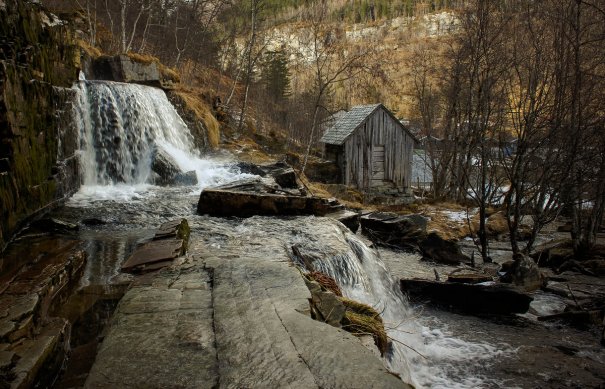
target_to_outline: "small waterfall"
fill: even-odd
[[[78,105],[76,115],[77,124],[80,130],[79,148],[83,187],[79,194],[101,194],[103,198],[119,197],[127,200],[143,187],[154,183],[154,174],[151,168],[153,160],[157,154],[167,155],[182,173],[195,171],[199,188],[219,184],[233,180],[235,175],[225,164],[202,158],[194,148],[191,134],[187,126],[178,114],[161,89],[147,86],[107,81],[92,81],[80,80],[74,87],[78,94]]]
[[[149,177],[151,160],[155,147],[172,148],[194,156],[191,136],[187,127],[168,100],[164,92],[160,89],[141,85],[102,81],[79,81],[77,85],[79,92],[81,116],[80,121],[81,135],[80,142],[81,158],[84,169],[84,185],[106,185],[114,183],[138,184],[145,183]]]
[[[305,262],[307,268],[311,262],[313,270],[321,271],[335,279],[347,297],[370,305],[380,312],[393,347],[385,357],[385,362],[390,370],[399,374],[403,380],[412,384],[417,388],[459,388],[500,387],[499,383],[477,373],[478,369],[487,365],[496,357],[513,352],[505,343],[497,346],[486,343],[472,343],[456,338],[443,327],[434,327],[410,307],[407,299],[401,291],[397,280],[393,279],[377,251],[369,248],[356,236],[343,227],[334,227],[330,231],[320,228],[323,239],[330,242],[330,248],[320,245],[321,238],[314,239],[315,232],[307,232],[306,239],[296,242],[297,252],[305,258],[295,258]]]

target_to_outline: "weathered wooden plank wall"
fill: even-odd
[[[398,189],[403,190],[409,188],[411,184],[411,163],[414,141],[411,135],[404,130],[403,126],[390,115],[380,106],[345,142],[344,149],[346,165],[344,167],[344,184],[368,191],[372,187],[381,186],[377,181],[380,175],[374,174],[374,180],[372,180],[374,162],[384,164],[384,176],[382,185],[394,184]],[[377,160],[384,158],[384,162]],[[371,160],[373,155],[376,161]],[[380,149],[384,147],[384,152]]]

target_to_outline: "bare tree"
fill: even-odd
[[[311,47],[311,64],[313,68],[313,77],[315,92],[311,124],[305,149],[305,153],[301,169],[304,173],[311,149],[316,140],[316,134],[321,112],[329,112],[323,103],[332,86],[336,84],[352,78],[361,72],[368,70],[364,59],[370,54],[370,49],[353,47],[349,45],[345,50],[331,25],[327,23],[328,17],[328,7],[326,1],[320,1],[310,6],[309,13],[305,18],[310,21],[309,35],[303,47]]]

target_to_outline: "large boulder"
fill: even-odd
[[[423,255],[423,259],[445,264],[454,264],[467,263],[471,261],[469,257],[463,254],[458,244],[454,241],[444,239],[436,233],[432,232],[419,242],[419,248]]]
[[[197,185],[197,176],[195,171],[182,172],[175,159],[161,148],[157,147],[155,148],[152,159],[151,170],[155,173],[153,180],[156,185],[165,186],[190,185]]]
[[[403,216],[388,212],[372,212],[361,217],[360,222],[363,231],[376,243],[403,249],[418,249],[419,243],[426,236],[426,228],[428,220],[424,216],[415,214]]]
[[[168,89],[171,89],[178,80],[178,75],[166,68],[162,66],[157,58],[138,55],[130,53],[113,56],[104,55],[94,59],[87,69],[87,79],[107,80],[121,82],[135,83]]]
[[[519,254],[515,254],[513,263],[509,272],[512,284],[526,291],[533,291],[542,287],[545,283],[545,279],[535,262],[525,255]]]

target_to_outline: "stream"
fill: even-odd
[[[262,252],[290,251],[294,244],[316,254],[316,267],[337,280],[346,296],[372,306],[381,313],[393,345],[383,360],[387,367],[418,388],[597,387],[603,383],[605,355],[596,334],[555,325],[543,325],[530,316],[467,316],[436,308],[419,301],[409,302],[388,268],[394,264],[398,269],[397,277],[425,274],[433,267],[421,263],[415,255],[368,247],[364,237],[352,233],[331,219],[311,217],[289,217],[215,218],[197,215],[195,211],[199,193],[203,188],[233,181],[243,177],[230,159],[210,160],[193,151],[191,137],[186,126],[159,89],[134,85],[103,82],[80,81],[76,88],[80,91],[79,124],[81,131],[82,188],[64,206],[54,211],[51,216],[80,225],[77,237],[84,245],[88,258],[79,289],[62,309],[62,314],[75,322],[71,341],[72,355],[64,375],[54,387],[74,387],[81,383],[94,358],[98,337],[132,276],[120,272],[121,264],[138,244],[150,238],[161,223],[183,217],[187,219],[192,229],[191,239],[197,239],[218,252],[228,247],[237,248],[239,240],[253,241]],[[153,185],[152,158],[158,147],[169,154],[183,172],[194,170],[197,178],[197,185],[162,187]],[[557,306],[557,297],[539,294],[532,306],[536,310],[547,310]]]

